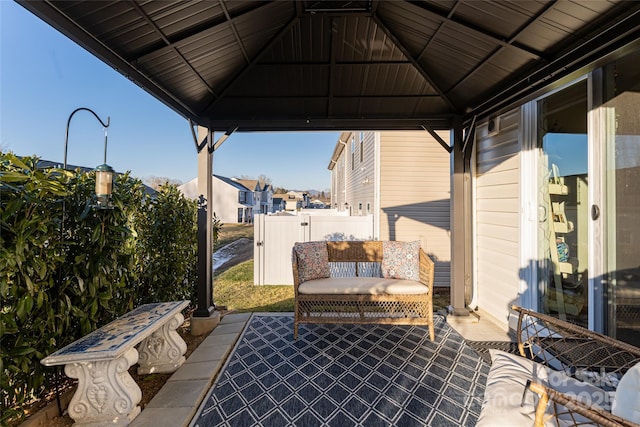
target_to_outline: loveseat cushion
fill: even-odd
[[[330,278],[311,280],[305,282],[299,285],[298,292],[301,294],[315,294],[358,295],[374,295],[385,294],[389,295],[424,294],[429,292],[429,287],[417,281],[366,277],[346,278],[341,277],[339,278]]]
[[[419,270],[419,259],[420,241],[409,242],[397,241],[383,241],[383,257],[381,265],[382,275],[384,278],[395,279],[402,279],[420,281]]]
[[[293,250],[297,255],[298,261],[298,276],[301,283],[310,280],[330,277],[330,272],[326,242],[322,241],[314,242],[295,243]]]
[[[476,427],[483,427],[533,425],[535,418],[535,411],[538,400],[537,395],[530,391],[525,392],[527,380],[538,382],[590,405],[598,406],[607,411],[609,395],[603,390],[590,384],[569,377],[562,372],[553,370],[533,361],[523,357],[492,349],[490,351],[492,363],[487,379],[481,412]],[[560,415],[560,425],[574,425],[570,414]],[[558,425],[550,413],[554,405],[549,405],[547,421],[545,425],[554,426]],[[589,422],[577,414],[573,414],[578,422]]]

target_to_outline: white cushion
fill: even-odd
[[[640,362],[625,373],[619,382],[615,395],[614,401],[612,405],[612,413],[620,417],[638,424],[640,424]]]
[[[538,400],[536,393],[528,391],[523,396],[527,380],[536,381],[584,402],[607,409],[608,394],[595,386],[574,379],[561,372],[553,370],[523,357],[492,349],[491,353],[492,363],[487,379],[483,403],[477,426],[532,426],[535,419],[535,411]],[[560,417],[561,424],[571,424],[570,415]],[[555,418],[549,416],[545,425],[556,426]],[[547,414],[551,415],[553,405],[548,405]],[[587,420],[574,414],[581,421]]]
[[[354,277],[348,278],[331,278],[311,280],[300,284],[298,291],[302,294],[327,294],[354,295],[359,294],[374,295],[385,294],[389,295],[422,294],[428,293],[429,287],[419,282],[410,280],[390,279],[367,277]]]

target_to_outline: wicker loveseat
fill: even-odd
[[[639,427],[638,420],[640,416],[640,348],[622,342],[551,316],[514,306],[512,308],[518,315],[517,333],[520,356],[492,350],[492,365],[488,375],[483,405],[477,426],[495,426],[501,419],[510,425],[561,426],[616,426]]]
[[[347,241],[336,242],[315,242],[295,243],[292,254],[295,300],[294,339],[298,337],[298,328],[301,323],[402,324],[428,325],[431,341],[434,337],[432,296],[434,275],[434,263],[420,247],[419,242]]]

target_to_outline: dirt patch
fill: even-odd
[[[214,254],[214,275],[218,275],[238,264],[253,259],[254,254],[253,239],[247,238],[241,238],[233,242],[218,249]]]

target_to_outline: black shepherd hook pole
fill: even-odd
[[[96,119],[100,122],[105,129],[104,159],[104,163],[106,163],[107,143],[107,139],[106,128],[108,128],[110,124],[110,116],[107,117],[107,123],[105,124],[96,113],[92,110],[88,108],[84,107],[80,107],[73,111],[70,115],[67,122],[66,131],[65,143],[64,154],[64,163],[63,168],[66,169],[67,165],[67,157],[68,145],[69,129],[71,120],[75,113],[79,111],[84,110],[89,112],[93,114]]]
[[[106,165],[107,147],[107,133],[106,129],[110,126],[110,117],[107,117],[106,125],[104,122],[93,110],[85,107],[81,107],[74,110],[69,116],[67,121],[65,138],[63,170],[67,170],[67,159],[69,132],[70,124],[73,116],[78,112],[83,110],[91,113],[102,125],[105,131],[104,146],[104,162]],[[60,367],[56,367],[55,372],[55,386],[56,400],[60,416],[63,412],[60,397],[60,392],[59,388],[60,384]],[[62,215],[60,226],[60,244],[62,253],[64,254],[64,240],[66,209],[66,198],[63,198]],[[62,279],[62,267],[58,266],[58,280],[56,284],[56,311],[59,312],[60,306],[60,295]]]

